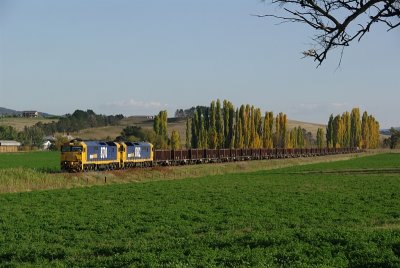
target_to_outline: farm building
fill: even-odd
[[[0,152],[16,152],[18,151],[18,147],[22,144],[16,141],[6,140],[0,140]]]
[[[23,111],[22,114],[23,117],[34,118],[38,117],[39,115],[40,114],[36,111]]]

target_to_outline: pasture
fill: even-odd
[[[8,153],[4,153],[0,154],[0,170],[4,169],[15,168],[24,168],[37,170],[48,171],[60,171],[60,152],[48,151],[38,151],[34,152],[30,152]]]
[[[25,265],[69,267],[73,266],[96,267],[102,266],[111,267],[137,266],[144,267],[242,266],[273,267],[400,267],[400,174],[397,170],[400,154],[383,154],[356,158],[351,160],[245,173],[214,175],[178,180],[151,181],[143,183],[117,184],[65,190],[41,191],[0,195],[0,263],[5,266],[18,266]]]
[[[40,117],[36,118],[15,117],[0,117],[0,125],[7,126],[11,126],[18,130],[18,131],[22,131],[25,127],[30,127],[40,122],[44,124],[47,123],[57,122],[58,120],[59,119],[47,118]]]

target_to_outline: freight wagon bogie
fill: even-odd
[[[106,163],[88,164],[84,164],[83,167],[83,171],[87,172],[90,171],[99,171],[112,170],[116,170],[121,168],[120,163],[116,162],[109,162],[111,163]]]
[[[65,161],[62,161],[61,164],[61,171],[66,172],[78,172],[82,171],[82,166],[81,162],[77,161],[73,161],[69,162]]]
[[[124,169],[133,168],[138,168],[136,167],[140,168],[151,167],[153,166],[153,162],[151,161],[144,161],[142,162],[135,162],[131,163],[133,162],[123,163],[124,164],[120,167]]]

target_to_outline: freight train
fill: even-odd
[[[176,165],[223,162],[251,160],[274,159],[282,158],[305,157],[340,154],[360,152],[358,148],[311,148],[307,149],[301,148],[290,149],[276,148],[272,149],[260,148],[256,149],[252,148],[242,149],[190,149],[168,150],[154,150],[153,144],[146,142],[121,142],[72,140],[61,147],[61,171],[76,172],[96,170],[109,170],[122,169],[136,167],[142,167]]]

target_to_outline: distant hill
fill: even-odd
[[[15,116],[22,115],[22,111],[19,111],[2,107],[0,107],[0,116]],[[52,117],[56,117],[58,116],[42,112],[39,112],[39,114],[40,116],[45,118]]]
[[[17,115],[21,114],[21,112],[14,110],[1,107],[0,108],[0,115]]]
[[[41,117],[48,118],[58,118],[61,116],[46,113],[42,112],[39,112],[39,114]]]
[[[390,130],[391,129],[381,129],[380,132],[381,134],[386,135],[391,135]],[[395,127],[396,130],[400,131],[400,127]]]

